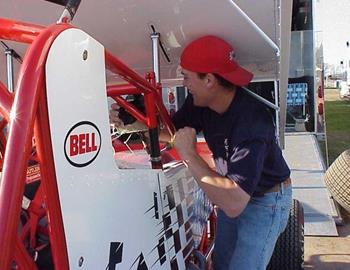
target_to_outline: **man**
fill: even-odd
[[[183,106],[172,119],[177,130],[175,136],[175,147],[199,185],[213,203],[219,207],[214,255],[214,270],[242,269],[266,269],[279,234],[286,228],[291,201],[290,171],[283,157],[277,142],[272,114],[265,105],[256,100],[239,87],[251,82],[252,74],[241,67],[234,61],[234,50],[226,41],[214,36],[205,36],[190,43],[183,51],[180,63],[184,77],[184,84],[190,93]],[[195,151],[196,134],[202,130],[215,162],[216,171],[212,170]]]
[[[190,93],[182,107],[173,117],[173,122],[177,130],[174,140],[174,145],[181,158],[185,160],[192,175],[211,201],[218,206],[217,227],[214,254],[214,270],[245,270],[265,269],[272,254],[278,236],[286,227],[292,200],[291,196],[290,171],[283,157],[276,139],[273,116],[267,107],[249,95],[240,87],[249,83],[254,76],[235,62],[233,49],[226,41],[214,36],[205,36],[190,43],[184,50],[181,56],[181,65],[185,85]],[[196,151],[196,133],[202,131],[215,161],[216,171],[212,170]]]

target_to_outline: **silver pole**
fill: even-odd
[[[240,14],[254,29],[275,51],[278,57],[280,54],[280,50],[279,48],[270,38],[252,19],[236,4],[233,0],[230,0],[231,3]]]
[[[14,80],[13,63],[13,50],[9,49],[6,49],[5,52],[7,64],[7,86],[9,91],[13,93],[14,89]]]
[[[160,76],[159,57],[159,49],[158,47],[160,34],[156,32],[151,34],[152,43],[153,61],[153,70],[155,73],[156,83],[160,83]]]
[[[246,87],[242,87],[243,89],[247,91],[247,93],[254,97],[255,98],[269,107],[273,108],[277,112],[281,109],[278,106],[263,98],[257,94],[253,92],[247,88]]]
[[[279,88],[278,83],[275,79],[274,84],[274,94],[275,104],[278,108],[279,104],[279,94],[278,96],[279,90],[278,92]],[[279,110],[275,110],[276,124],[276,137],[278,137],[279,139],[280,133],[280,127],[279,123],[280,121]]]

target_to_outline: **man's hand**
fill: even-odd
[[[113,103],[112,105],[111,103],[111,110],[109,111],[109,115],[110,123],[115,125],[115,127],[123,127],[124,125],[123,121],[119,118],[119,111],[120,107],[117,103]]]
[[[175,134],[174,141],[174,145],[178,153],[183,160],[188,160],[195,155],[197,155],[196,148],[196,133],[195,129],[189,127],[185,127],[183,128],[178,130]]]
[[[113,132],[117,132],[120,135],[133,133],[138,132],[144,132],[148,131],[148,129],[146,125],[136,120],[134,122],[127,124],[124,123],[119,114],[120,112],[120,107],[117,103],[113,103],[109,112],[110,123],[112,126]]]

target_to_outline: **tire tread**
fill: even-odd
[[[303,209],[301,205],[298,200],[293,200],[293,204],[289,214],[289,218],[287,226],[285,230],[279,237],[275,246],[275,248],[267,269],[270,270],[299,270],[304,269],[304,216]]]

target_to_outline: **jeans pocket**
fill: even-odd
[[[282,209],[281,212],[281,221],[279,231],[281,234],[286,228],[288,223],[289,217],[289,209]]]
[[[280,229],[279,229],[281,234],[286,228],[288,223],[290,210],[292,205],[292,200],[288,201],[285,206],[284,204],[281,208],[281,218]]]
[[[273,192],[274,193],[268,193],[263,196],[259,197],[251,197],[250,202],[253,204],[261,206],[266,207],[272,208],[276,206],[276,199],[277,193]]]

